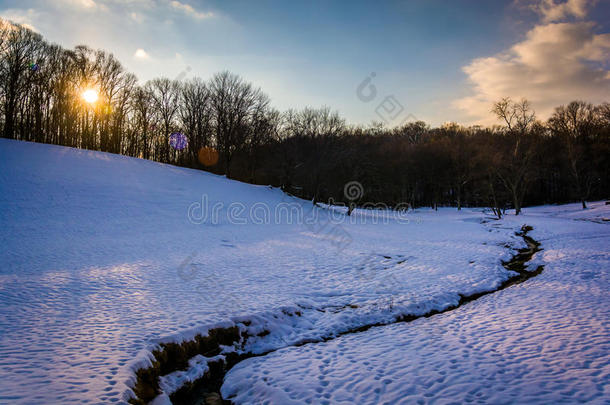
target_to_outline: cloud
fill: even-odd
[[[199,12],[194,9],[191,5],[182,3],[178,1],[174,0],[169,3],[173,8],[182,12],[196,19],[202,19],[211,18],[215,15],[211,12]]]
[[[69,6],[87,9],[93,9],[97,7],[96,1],[92,0],[63,0],[62,3]]]
[[[96,7],[96,3],[92,0],[78,0],[78,4],[79,2],[81,6],[87,8],[92,8]]]
[[[489,124],[496,122],[490,112],[493,102],[508,96],[516,99],[527,98],[536,110],[539,118],[547,118],[556,106],[567,103],[575,99],[582,99],[596,103],[608,100],[610,93],[610,74],[608,62],[610,58],[610,33],[595,34],[596,23],[584,21],[565,22],[543,23],[535,26],[526,34],[526,38],[505,51],[492,56],[475,59],[463,68],[472,86],[473,94],[454,101],[453,106],[463,111],[472,118],[472,123]],[[569,15],[576,16],[580,15],[580,6],[587,2],[571,0],[556,9],[549,9],[551,2],[545,0],[543,3],[547,14],[543,15],[543,21]]]
[[[129,15],[132,20],[137,23],[140,24],[144,21],[144,17],[140,14],[135,12],[131,12]]]
[[[149,59],[149,56],[147,52],[143,49],[140,48],[136,50],[134,54],[134,58],[138,59],[143,60]]]
[[[593,5],[596,1],[586,0],[568,0],[564,2],[556,3],[556,0],[543,0],[539,3],[534,5],[533,7],[542,17],[542,21],[546,23],[561,21],[567,18],[574,17],[580,19],[585,18],[589,7]]]
[[[22,10],[20,9],[8,9],[3,11],[0,15],[0,17],[13,22],[14,23],[19,24],[33,31],[38,31],[35,26],[34,21],[38,16],[38,13],[33,9]]]

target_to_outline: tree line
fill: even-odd
[[[0,128],[2,137],[103,151],[205,170],[250,183],[275,185],[289,193],[317,202],[331,200],[347,204],[351,208],[376,202],[392,206],[406,202],[413,206],[488,206],[500,217],[508,206],[519,212],[524,205],[580,201],[585,209],[587,199],[607,198],[610,161],[610,103],[594,105],[581,100],[557,107],[547,122],[539,121],[527,100],[502,99],[490,107],[490,113],[498,118],[500,124],[487,128],[477,126],[465,127],[451,122],[434,129],[422,121],[409,122],[392,129],[377,123],[366,126],[348,125],[339,113],[327,107],[280,111],[271,107],[269,97],[259,88],[230,72],[219,72],[208,80],[197,78],[186,80],[154,79],[142,84],[110,53],[81,46],[70,49],[46,42],[40,35],[24,27],[0,19]],[[344,194],[344,185],[351,181],[361,182],[364,192],[357,200],[349,200]],[[185,134],[188,144],[183,150],[171,147],[171,134]],[[93,88],[100,96],[94,104],[82,100],[82,92]]]

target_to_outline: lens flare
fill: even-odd
[[[209,147],[202,147],[198,152],[198,159],[201,164],[205,166],[213,166],[217,163],[219,159],[219,155],[216,149]]]
[[[186,136],[183,133],[177,132],[171,134],[169,140],[170,146],[176,150],[182,150],[186,148],[188,144],[188,140]]]
[[[86,102],[91,104],[96,102],[98,99],[98,94],[96,90],[91,89],[87,89],[82,93],[82,97]]]

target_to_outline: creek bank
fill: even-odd
[[[238,353],[250,337],[263,337],[271,332],[266,330],[251,336],[246,332],[250,322],[246,320],[228,328],[218,328],[209,330],[207,336],[198,335],[193,340],[180,343],[170,343],[162,344],[152,353],[154,360],[151,367],[136,371],[136,382],[133,390],[137,398],[129,400],[130,404],[145,405],[154,400],[160,394],[159,378],[188,368],[188,361],[195,356],[216,357],[207,363],[208,369],[200,378],[185,384],[169,396],[174,405],[208,405],[231,404],[231,401],[221,398],[220,391],[226,373],[238,363],[250,357],[263,356],[276,350],[273,350],[258,354],[248,352]],[[516,234],[526,242],[527,247],[521,248],[509,261],[501,263],[505,268],[516,273],[504,281],[496,288],[468,295],[460,295],[459,302],[440,310],[435,309],[420,315],[406,314],[396,317],[393,322],[372,323],[333,335],[316,339],[305,339],[292,345],[297,346],[328,341],[347,334],[363,332],[371,328],[402,322],[410,322],[420,318],[425,318],[450,311],[486,295],[500,291],[513,285],[521,283],[540,274],[543,270],[543,266],[539,266],[534,270],[528,270],[527,265],[537,251],[541,250],[540,243],[527,235],[533,228],[525,225]],[[301,316],[300,310],[285,314],[289,316]],[[228,346],[238,350],[227,351]]]

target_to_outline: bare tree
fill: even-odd
[[[406,122],[402,127],[397,127],[394,131],[395,135],[406,138],[411,144],[417,144],[422,143],[424,139],[426,134],[429,133],[429,126],[425,122],[421,121],[417,121],[413,122]]]
[[[474,157],[475,153],[469,142],[470,139],[468,130],[454,123],[450,124],[445,124],[440,130],[441,135],[445,137],[442,140],[442,146],[444,149],[444,153],[448,155],[450,163],[451,169],[449,176],[449,182],[453,186],[451,192],[455,195],[455,199],[457,206],[457,210],[461,210],[464,197],[464,189],[473,178],[475,170],[474,169],[475,161]]]
[[[526,134],[531,125],[536,121],[535,113],[531,107],[530,103],[526,99],[522,99],[518,102],[513,101],[507,97],[495,103],[492,111],[498,118],[504,122],[510,133]]]
[[[502,134],[503,158],[496,170],[497,175],[511,195],[516,216],[520,214],[523,201],[528,185],[532,181],[533,173],[532,169],[536,150],[535,139],[530,132],[536,121],[535,114],[527,100],[523,99],[518,102],[514,102],[509,98],[505,98],[494,104],[492,111],[499,119],[504,121],[507,130]]]
[[[208,87],[204,81],[198,78],[195,78],[184,83],[181,88],[180,109],[180,118],[181,124],[188,137],[188,146],[193,162],[197,160],[198,151],[205,146],[210,146],[212,143],[212,115],[210,95]]]
[[[114,94],[112,104],[106,105],[104,113],[111,116],[110,131],[110,151],[114,153],[125,153],[125,147],[130,144],[130,140],[126,139],[130,127],[129,122],[132,104],[131,99],[138,79],[132,73],[127,73],[122,76],[117,92]]]
[[[259,167],[261,158],[261,149],[270,144],[278,137],[278,132],[281,122],[281,115],[279,111],[269,108],[267,100],[263,99],[258,102],[252,114],[250,128],[251,133],[247,140],[246,144],[248,161],[249,182],[256,182],[256,172]]]
[[[555,109],[554,113],[547,123],[553,132],[562,137],[565,145],[571,174],[583,209],[586,209],[586,200],[589,196],[595,175],[592,169],[591,154],[591,140],[595,135],[599,125],[598,120],[596,109],[592,104],[581,101],[574,101],[565,106],[561,106]]]
[[[96,82],[99,87],[100,99],[97,104],[97,114],[99,118],[100,146],[101,150],[118,153],[120,149],[121,138],[120,133],[122,126],[122,115],[126,113],[126,108],[128,108],[128,99],[136,81],[135,76],[126,72],[118,60],[111,54],[99,50],[95,52],[95,58],[93,63],[94,75],[97,79]]]
[[[211,102],[215,132],[218,148],[223,155],[225,166],[225,173],[227,177],[231,177],[231,163],[236,151],[245,145],[249,136],[248,125],[253,115],[261,106],[269,104],[268,97],[259,89],[246,82],[240,77],[227,71],[214,75],[210,82]]]
[[[0,60],[0,85],[2,86],[4,121],[4,136],[8,138],[14,138],[15,123],[18,104],[27,91],[29,67],[37,51],[43,46],[42,37],[30,30],[3,20],[1,21],[2,49],[2,57]]]
[[[180,94],[178,82],[165,78],[154,79],[150,82],[150,86],[153,104],[156,113],[162,126],[162,142],[160,146],[160,152],[165,162],[170,162],[170,155],[169,138],[172,131],[176,125],[175,121],[179,107],[178,103]]]
[[[142,87],[137,87],[135,90],[131,101],[134,120],[135,120],[134,124],[138,138],[139,148],[141,155],[144,159],[149,159],[150,156],[153,120],[152,93],[150,86],[146,86]]]

